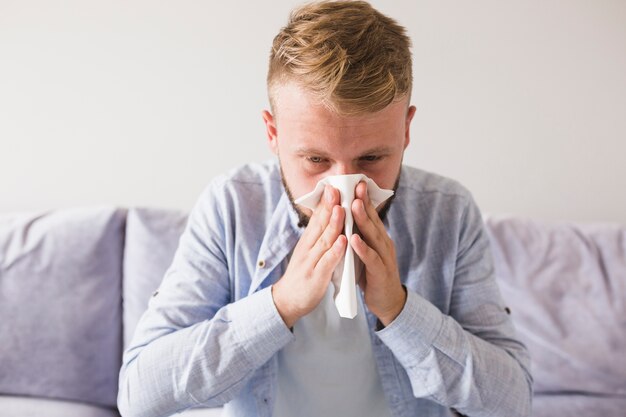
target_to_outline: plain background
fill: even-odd
[[[298,1],[247,2],[179,1],[98,1],[0,0],[0,212],[109,204],[127,206],[147,206],[188,210],[211,178],[238,165],[273,157],[267,148],[260,110],[268,107],[265,88],[266,65],[271,41]],[[412,142],[405,155],[405,163],[457,179],[472,191],[483,212],[556,220],[626,223],[626,2],[617,0],[440,1],[399,0],[371,2],[407,27],[413,40],[414,78],[413,104],[418,108],[412,127]]]

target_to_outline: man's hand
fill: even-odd
[[[353,234],[350,243],[355,252],[363,262],[365,267],[364,276],[359,283],[364,292],[365,302],[369,308],[385,326],[392,322],[402,310],[406,301],[406,293],[401,283],[398,270],[395,247],[386,230],[375,208],[372,204],[367,193],[367,187],[365,182],[360,182],[356,188],[356,197],[351,207],[356,224],[363,237]]]
[[[292,327],[297,320],[310,312],[320,303],[326,292],[334,271],[345,252],[347,245],[347,238],[342,234],[345,212],[339,204],[339,191],[327,185],[323,197],[312,215],[308,225],[295,248],[284,276],[272,286],[272,295],[276,308],[288,327]]]

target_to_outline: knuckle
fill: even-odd
[[[329,249],[332,245],[333,242],[330,241],[329,237],[325,232],[320,238],[318,241],[319,244],[321,248],[325,251]]]
[[[318,236],[322,233],[324,228],[322,224],[321,225],[319,219],[315,219],[315,221],[309,223],[308,227],[307,228],[312,235],[314,236]]]
[[[319,204],[311,217],[318,221],[325,219],[323,218],[327,218],[330,212],[330,210],[327,204],[325,203],[323,204]]]

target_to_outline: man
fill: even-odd
[[[338,1],[311,4],[298,9],[274,40],[269,67],[268,88],[272,112],[263,112],[269,144],[279,161],[247,165],[213,181],[200,197],[190,216],[173,262],[139,324],[132,344],[126,351],[120,377],[119,408],[124,416],[165,416],[191,407],[223,405],[226,416],[450,416],[453,409],[467,416],[529,416],[532,383],[526,351],[516,338],[495,282],[488,241],[478,209],[469,192],[453,180],[402,165],[403,152],[410,143],[409,127],[416,109],[409,104],[412,80],[410,42],[402,27],[364,2]],[[348,240],[342,233],[344,215],[337,190],[327,186],[320,204],[312,211],[293,203],[328,175],[365,174],[380,187],[395,189],[394,199],[376,210],[369,199],[365,183],[358,184],[351,210],[359,232]],[[349,244],[365,266],[359,281],[360,310],[354,320],[339,318],[332,305],[331,277]]]

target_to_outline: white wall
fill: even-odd
[[[211,177],[239,164],[269,158],[260,111],[267,106],[265,87],[266,62],[272,38],[286,21],[288,12],[299,1],[245,2],[177,1],[96,1],[0,0],[0,211],[108,204],[188,209]],[[470,189],[484,212],[518,214],[542,219],[626,222],[626,2],[617,0],[441,1],[379,1],[373,3],[408,27],[414,43],[415,86],[413,96],[418,109],[405,162],[458,179]]]

